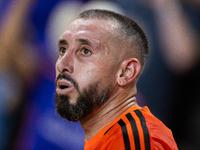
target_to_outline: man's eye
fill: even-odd
[[[64,47],[60,47],[59,50],[60,54],[64,54],[65,53],[67,49]]]
[[[82,48],[81,52],[83,55],[87,55],[91,54],[91,51],[90,50],[86,48]]]

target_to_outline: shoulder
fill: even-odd
[[[90,146],[92,149],[111,150],[122,150],[131,149],[129,150],[136,149],[143,149],[147,150],[154,149],[158,149],[162,150],[166,149],[171,150],[176,150],[178,149],[176,143],[173,138],[173,136],[171,130],[166,127],[161,121],[151,114],[151,113],[147,107],[143,107],[143,108],[137,106],[136,108],[132,108],[127,111],[120,116],[115,122],[114,124],[110,125],[110,127],[105,130],[103,136]]]
[[[155,147],[161,149],[178,149],[171,130],[165,125],[164,124],[162,121],[157,118],[151,113],[147,107],[142,107],[145,108],[140,111],[144,118],[144,122],[146,123],[146,127],[148,131],[150,143],[151,147]]]

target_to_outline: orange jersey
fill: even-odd
[[[85,145],[84,150],[178,150],[177,145],[173,137],[171,130],[166,127],[163,123],[152,114],[146,106],[145,107],[133,106],[105,127],[92,138],[88,141],[85,140],[86,144]]]

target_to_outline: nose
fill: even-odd
[[[70,52],[68,50],[64,55],[60,56],[56,63],[56,69],[61,73],[66,73],[64,72],[72,73],[73,71],[73,58],[72,54],[68,53]]]

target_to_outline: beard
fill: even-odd
[[[72,103],[71,104],[69,95],[64,95],[58,94],[56,93],[55,95],[56,109],[59,115],[64,118],[70,121],[75,122],[81,120],[85,118],[92,113],[95,109],[99,108],[108,100],[111,87],[111,85],[108,85],[104,88],[103,89],[100,87],[101,81],[95,82],[91,84],[86,88],[81,91],[83,92],[80,92],[77,82],[73,79],[68,76],[67,74],[62,74],[64,75],[59,75],[56,80],[55,83],[57,83],[57,80],[61,79],[65,79],[69,81],[73,84],[77,91],[79,96],[77,98],[75,103]]]

